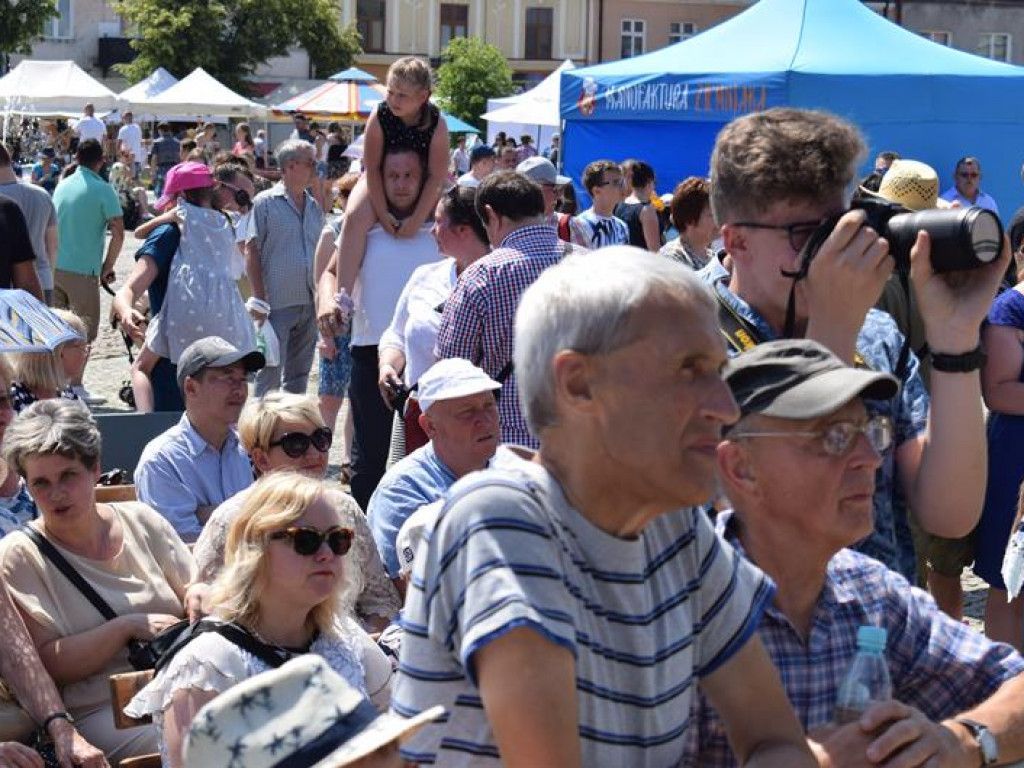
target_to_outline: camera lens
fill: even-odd
[[[897,269],[909,269],[909,253],[919,230],[926,230],[931,240],[931,260],[934,271],[938,273],[976,269],[994,261],[999,255],[1002,243],[1003,229],[998,217],[990,211],[978,208],[963,209],[938,209],[894,216],[889,222],[886,235],[897,264]]]

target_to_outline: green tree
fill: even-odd
[[[510,95],[514,90],[511,67],[498,48],[475,37],[467,38],[453,38],[442,52],[442,64],[438,69],[436,90],[440,104],[444,110],[479,128],[484,128],[480,116],[486,111],[487,99]]]
[[[57,15],[56,0],[1,0],[0,5],[0,61],[3,67],[0,73],[6,72],[9,54],[30,54],[32,42],[43,34],[46,21]]]
[[[316,77],[325,77],[349,66],[361,52],[360,39],[353,27],[342,29],[339,22],[338,0],[113,0],[113,10],[138,30],[131,44],[139,54],[133,62],[118,67],[133,83],[142,79],[160,65],[181,76],[200,66],[230,87],[237,89],[244,87],[244,80],[272,57],[285,55],[291,46],[300,45],[309,53]]]

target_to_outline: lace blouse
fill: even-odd
[[[266,663],[215,632],[206,632],[187,644],[155,678],[132,699],[124,711],[132,717],[152,716],[159,733],[161,758],[164,766],[170,765],[163,734],[164,714],[178,692],[185,689],[193,689],[220,694],[241,682],[269,670]],[[352,620],[344,620],[337,635],[317,637],[309,651],[323,657],[330,667],[358,691],[368,696],[379,709],[386,709],[390,695],[390,667],[382,674],[377,656],[383,656],[365,633]]]

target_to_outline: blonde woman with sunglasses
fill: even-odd
[[[185,736],[199,708],[227,689],[272,667],[264,658],[269,653],[283,660],[305,653],[317,653],[350,684],[365,694],[381,709],[388,705],[391,664],[352,617],[353,602],[361,587],[354,538],[356,508],[349,497],[321,481],[295,472],[275,472],[261,479],[251,490],[228,533],[225,568],[212,586],[207,605],[213,617],[231,623],[259,643],[260,655],[214,631],[203,633],[184,646],[125,709],[132,716],[152,715],[160,730],[160,748],[165,768],[180,768]]]
[[[326,427],[316,402],[310,397],[282,392],[273,392],[257,400],[250,400],[240,415],[238,426],[239,441],[251,460],[258,475],[264,476],[283,471],[299,472],[317,480],[324,478],[328,465],[328,453],[333,441],[332,431]],[[355,541],[361,545],[357,548],[355,564],[363,578],[363,586],[355,600],[356,616],[372,631],[381,631],[396,616],[401,606],[398,594],[385,571],[364,516],[349,496],[343,496],[353,511]],[[198,568],[198,581],[212,584],[224,566],[227,538],[230,527],[241,511],[251,489],[247,489],[225,501],[212,513],[194,547],[194,555]]]

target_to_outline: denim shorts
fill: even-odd
[[[318,394],[324,396],[331,396],[343,399],[347,394],[352,372],[353,365],[350,346],[351,334],[339,335],[334,340],[337,351],[334,359],[330,360],[320,357]]]

